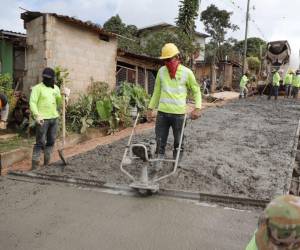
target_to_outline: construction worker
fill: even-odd
[[[242,77],[240,81],[240,93],[239,97],[240,99],[244,96],[245,99],[247,95],[248,94],[248,90],[246,86],[246,85],[249,81],[248,77],[249,75],[249,74],[247,71]]]
[[[273,73],[272,85],[269,93],[268,100],[270,100],[272,95],[276,96],[275,97],[275,100],[277,100],[278,96],[278,92],[280,84],[281,77],[279,73],[279,70],[275,70],[274,75]]]
[[[293,70],[290,69],[287,73],[284,80],[285,90],[285,97],[288,98],[289,98],[289,97],[291,94],[292,87],[293,75],[294,74]]]
[[[277,198],[270,202],[259,219],[258,228],[245,250],[284,250],[288,249],[293,250],[300,250],[300,197],[295,196],[291,195],[285,195]]]
[[[153,116],[153,110],[158,108],[155,131],[156,135],[156,141],[157,145],[156,152],[159,158],[163,159],[165,155],[165,149],[167,142],[170,127],[172,127],[174,138],[174,142],[173,157],[175,158],[177,154],[177,150],[181,150],[180,159],[182,158],[183,152],[182,153],[183,147],[179,149],[180,136],[184,120],[184,116],[187,111],[187,92],[190,90],[195,101],[195,107],[191,114],[191,119],[196,119],[200,117],[200,112],[202,100],[199,86],[192,71],[180,63],[179,55],[179,51],[175,44],[171,43],[168,43],[163,46],[160,59],[162,59],[165,65],[158,70],[153,94],[149,105],[149,109],[147,115],[148,121],[151,121]]]
[[[293,76],[292,85],[292,94],[294,99],[297,99],[298,98],[298,94],[300,86],[300,70],[297,70],[295,75]]]
[[[44,165],[49,165],[51,156],[55,142],[58,123],[58,119],[59,115],[58,110],[58,106],[61,104],[62,98],[59,87],[55,83],[55,71],[51,68],[45,68],[42,73],[43,81],[32,88],[32,91],[30,97],[30,108],[32,115],[36,122],[36,142],[33,148],[32,161],[32,169],[36,169],[39,165],[40,157],[42,151],[44,151]],[[63,92],[67,97],[70,93],[70,89],[65,88]]]
[[[7,96],[4,94],[0,93],[0,129],[6,129],[7,125],[7,121],[9,112],[9,105]]]

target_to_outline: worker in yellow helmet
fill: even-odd
[[[295,75],[293,76],[292,85],[293,86],[292,93],[293,98],[296,99],[298,98],[298,94],[300,86],[300,70],[297,70]]]
[[[153,116],[153,110],[158,108],[155,131],[156,135],[156,141],[157,145],[156,152],[158,154],[158,158],[163,159],[165,155],[165,149],[167,142],[170,127],[172,128],[174,137],[174,142],[173,157],[175,158],[178,150],[180,150],[180,159],[182,158],[183,152],[183,147],[179,149],[180,136],[184,120],[184,116],[187,111],[187,93],[189,89],[193,95],[195,102],[195,107],[191,114],[191,119],[196,119],[200,117],[200,111],[202,102],[199,84],[198,84],[192,71],[181,64],[179,56],[179,51],[175,44],[171,43],[168,43],[163,46],[160,59],[162,59],[165,65],[158,70],[153,94],[148,108],[149,108],[147,115],[148,121],[151,121]]]

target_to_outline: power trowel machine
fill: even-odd
[[[180,156],[182,143],[183,139],[184,131],[187,119],[187,115],[184,116],[184,120],[181,132],[180,140],[175,159],[160,158],[159,159],[155,153],[156,147],[156,143],[155,141],[135,143],[133,144],[132,142],[135,135],[135,131],[139,118],[139,113],[138,113],[135,120],[131,134],[124,152],[120,167],[121,171],[127,175],[133,182],[129,186],[136,190],[140,195],[149,195],[158,192],[159,188],[159,184],[158,182],[171,176],[176,173]],[[153,167],[157,162],[162,164],[166,162],[173,163],[173,169],[166,174],[163,174],[160,176],[156,174],[154,177],[150,178],[149,171],[150,167]],[[143,163],[140,170],[140,176],[138,177],[133,176],[125,167],[131,165],[138,167],[139,166],[138,161]]]

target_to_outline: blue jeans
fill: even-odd
[[[291,94],[292,87],[291,84],[286,84],[285,87],[285,93],[286,97],[289,97]]]
[[[279,90],[279,86],[277,86],[271,85],[271,88],[269,94],[268,99],[271,99],[271,96],[274,95],[275,96],[275,100],[277,100]]]
[[[176,154],[178,147],[179,147],[180,139],[182,128],[184,121],[184,114],[172,114],[161,112],[159,111],[157,116],[155,129],[157,146],[156,151],[157,154],[165,154],[165,148],[167,144],[167,141],[170,127],[172,128],[174,139],[174,149],[173,154]],[[181,150],[183,150],[183,144],[183,142],[181,146],[182,146]]]
[[[34,144],[33,151],[32,160],[37,161],[39,161],[42,150],[43,151],[48,154],[51,154],[52,151],[55,143],[56,135],[58,124],[57,118],[53,119],[45,119],[43,124],[41,125],[37,124],[36,129],[36,143]]]

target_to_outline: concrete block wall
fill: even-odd
[[[43,17],[39,17],[28,23],[26,23],[27,36],[26,40],[28,48],[27,47],[26,55],[25,68],[26,72],[24,80],[23,90],[25,94],[30,94],[30,87],[38,83],[42,80],[41,75],[43,69],[46,65],[45,52],[45,41],[44,24]]]
[[[91,82],[91,77],[95,81],[103,81],[108,83],[113,89],[116,79],[115,74],[116,68],[117,46],[117,40],[114,38],[110,38],[109,42],[99,39],[99,34],[81,27],[52,16],[47,16],[47,27],[46,52],[47,66],[51,67],[58,66],[58,65],[68,69],[70,81],[68,84],[72,91],[72,97],[75,98],[80,94],[85,93]]]

